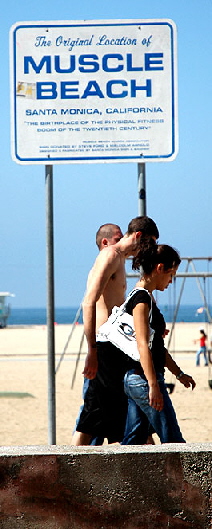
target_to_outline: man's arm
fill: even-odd
[[[85,361],[85,365],[83,373],[85,377],[91,379],[95,378],[98,366],[97,358],[96,337],[96,304],[98,300],[103,293],[111,277],[116,271],[120,263],[120,257],[115,250],[110,247],[110,249],[106,249],[101,251],[96,260],[88,281],[87,291],[83,303],[83,310],[84,330],[88,346],[88,353]]]

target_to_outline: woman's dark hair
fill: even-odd
[[[157,245],[152,238],[146,238],[141,240],[140,247],[140,251],[137,257],[133,258],[132,269],[139,270],[141,266],[144,273],[149,274],[152,272],[157,264],[162,263],[165,271],[175,267],[179,266],[181,260],[179,254],[177,250],[168,245],[163,244]]]

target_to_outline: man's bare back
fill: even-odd
[[[114,261],[114,270],[111,275],[108,279],[106,283],[102,293],[96,303],[96,333],[102,323],[106,322],[113,309],[115,305],[119,306],[123,303],[125,298],[126,284],[125,263],[125,259],[111,246],[104,248],[101,252],[101,260],[100,257],[100,253],[94,265],[89,274],[87,288],[89,293],[91,283],[95,284],[95,276],[99,277],[99,272],[102,268],[102,263],[111,259],[111,257]],[[85,300],[86,303],[86,297]]]

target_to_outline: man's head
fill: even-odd
[[[136,259],[139,254],[141,250],[141,241],[147,240],[152,239],[157,240],[159,236],[159,232],[157,227],[154,221],[150,218],[146,216],[138,216],[130,221],[128,226],[128,230],[126,236],[132,239],[132,247],[131,256],[133,256],[133,267],[134,269],[135,261],[137,265],[137,259]]]
[[[135,232],[141,232],[141,236],[143,237],[148,236],[154,238],[155,238],[156,241],[159,237],[159,232],[157,227],[154,221],[150,218],[146,216],[139,216],[133,219],[132,219],[128,225],[127,235],[129,235]]]
[[[119,226],[115,224],[109,223],[101,225],[96,234],[96,243],[100,251],[101,250],[105,247],[112,245],[117,243],[123,236],[122,232]]]

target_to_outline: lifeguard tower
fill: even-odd
[[[7,320],[10,314],[10,305],[6,303],[7,297],[14,297],[14,294],[12,294],[9,292],[0,292],[0,329],[3,328],[5,328],[7,323]]]

